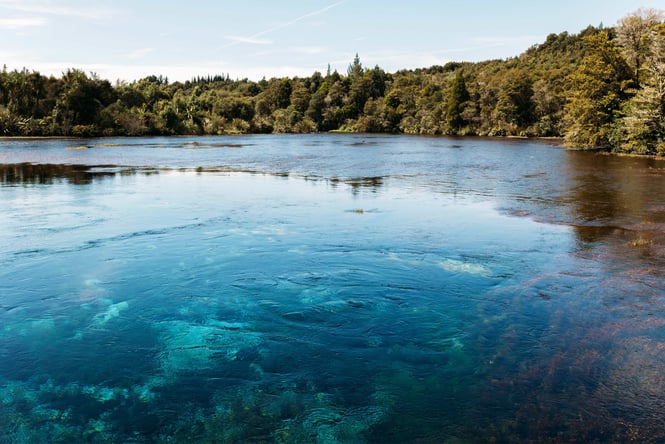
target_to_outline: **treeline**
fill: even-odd
[[[453,135],[564,137],[569,147],[604,148],[619,152],[665,155],[665,25],[661,11],[639,10],[623,18],[614,28],[589,27],[578,34],[553,34],[515,58],[474,63],[450,63],[429,68],[388,73],[378,67],[366,69],[357,55],[344,74],[334,71],[303,78],[274,78],[260,81],[234,80],[222,75],[195,78],[191,81],[170,83],[166,77],[151,76],[132,83],[112,83],[72,68],[57,79],[26,70],[0,72],[0,136],[119,136],[272,133],[297,133],[334,131]]]

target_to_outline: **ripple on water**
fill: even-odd
[[[644,172],[638,161],[626,169],[608,159],[568,153],[526,141],[493,143],[398,137],[315,135],[277,138],[128,139],[86,142],[86,158],[99,166],[4,166],[0,191],[5,210],[0,217],[0,264],[0,442],[87,442],[169,441],[232,442],[412,442],[521,441],[657,442],[663,439],[663,336],[662,203],[654,190],[665,184],[660,174]],[[48,147],[31,146],[29,155],[44,161],[83,154],[53,140]],[[19,161],[26,154],[16,150],[6,155]],[[165,166],[148,169],[130,164]]]

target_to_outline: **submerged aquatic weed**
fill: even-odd
[[[629,242],[628,245],[631,247],[637,248],[646,247],[651,247],[653,244],[653,240],[647,239],[641,237],[636,239]]]

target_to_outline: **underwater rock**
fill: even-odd
[[[486,277],[492,276],[492,271],[488,266],[477,263],[454,259],[447,258],[440,261],[436,262],[436,266],[451,273],[476,275]],[[391,252],[386,254],[390,260],[398,262],[408,266],[417,267],[425,265],[435,265],[425,258],[420,256],[416,256],[416,259],[409,259],[395,253]]]
[[[166,376],[174,376],[184,372],[201,370],[214,366],[216,358],[233,361],[241,350],[258,346],[263,340],[259,333],[251,331],[245,323],[232,323],[213,320],[209,320],[202,324],[193,324],[183,321],[169,321],[161,323],[159,327],[164,329],[161,336],[164,346],[160,364]]]
[[[426,262],[424,262],[422,257],[418,257],[417,259],[408,259],[404,258],[404,257],[392,252],[388,252],[390,253],[387,253],[388,258],[393,261],[399,262],[406,265],[418,267],[416,266],[421,266]]]
[[[128,301],[121,301],[121,302],[109,305],[107,309],[103,312],[96,315],[93,321],[93,325],[100,326],[105,324],[111,320],[120,316],[121,312],[125,311],[129,306]]]
[[[460,273],[469,274],[487,277],[491,276],[492,272],[490,268],[482,264],[468,262],[452,259],[446,259],[438,263],[439,267],[446,271],[453,273]]]

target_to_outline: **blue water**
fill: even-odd
[[[445,442],[655,442],[665,439],[665,324],[663,267],[665,208],[665,163],[647,159],[621,159],[575,152],[538,142],[352,135],[0,141],[0,433],[0,442],[276,442],[280,443]]]

